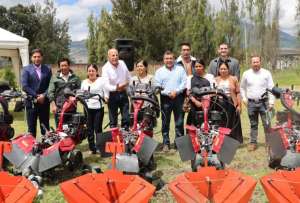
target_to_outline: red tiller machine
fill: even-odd
[[[282,104],[285,109],[284,111],[278,111],[276,114],[276,125],[270,128],[267,139],[269,158],[269,167],[278,170],[261,178],[260,181],[270,203],[279,203],[300,202],[300,129],[300,114],[295,105],[295,101],[299,102],[300,96],[300,92],[280,89],[276,87],[268,91],[273,93],[278,98],[280,98]]]
[[[182,203],[219,202],[245,202],[249,202],[257,181],[251,177],[230,169],[224,169],[225,164],[230,164],[240,143],[229,136],[231,129],[224,127],[220,124],[222,120],[222,111],[213,106],[221,100],[223,102],[229,102],[227,96],[221,90],[211,89],[206,87],[201,89],[195,88],[192,89],[192,94],[201,100],[203,110],[195,115],[202,117],[201,126],[186,126],[188,131],[188,135],[180,137],[175,140],[180,156],[183,161],[191,160],[191,165],[194,172],[186,172],[180,175],[174,180],[168,186],[177,201]]]

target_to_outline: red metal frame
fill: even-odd
[[[61,189],[64,194],[66,200],[70,203],[93,203],[97,202],[102,203],[109,203],[113,202],[124,203],[137,203],[135,202],[145,203],[149,202],[150,199],[155,191],[155,187],[143,179],[136,175],[125,175],[120,171],[116,170],[116,153],[120,153],[124,152],[125,148],[123,143],[115,142],[111,142],[106,144],[106,152],[109,152],[113,154],[112,159],[112,169],[109,170],[101,174],[94,174],[90,173],[74,179],[61,183],[60,186]]]

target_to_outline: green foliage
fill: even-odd
[[[88,51],[88,62],[91,63],[97,63],[98,60],[97,49],[98,34],[100,34],[97,31],[97,24],[96,19],[92,13],[88,18],[88,25],[89,31],[88,38],[86,42],[86,44]]]
[[[0,81],[4,81],[8,82],[10,87],[17,87],[16,78],[15,74],[12,71],[12,67],[4,67],[6,68],[1,68],[0,71]]]
[[[0,23],[1,27],[19,35],[23,35],[25,38],[29,39],[29,49],[31,50],[35,48],[41,48],[44,53],[44,63],[51,64],[56,63],[58,59],[64,56],[68,56],[69,52],[70,37],[68,33],[69,26],[67,21],[60,22],[56,17],[56,9],[52,0],[47,0],[43,8],[38,4],[27,6],[19,5],[8,8],[8,9],[0,5]]]

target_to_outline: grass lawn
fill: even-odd
[[[226,167],[240,171],[253,177],[257,180],[268,173],[273,171],[267,167],[267,154],[265,150],[264,135],[261,126],[259,130],[259,148],[254,152],[249,153],[247,150],[247,145],[249,141],[249,124],[246,110],[244,109],[241,116],[244,139],[244,143],[238,150],[233,162]],[[190,162],[181,162],[178,152],[172,150],[168,153],[163,153],[159,151],[155,153],[155,159],[157,163],[157,170],[163,174],[162,179],[168,183],[181,173],[190,170]],[[56,180],[47,181],[44,187],[44,196],[40,199],[36,200],[36,202],[45,202],[49,203],[60,202],[64,202],[63,196],[59,188],[58,184],[63,180],[76,176],[76,174],[71,174],[67,173],[59,173]],[[298,85],[298,89],[300,84],[299,79],[299,71],[295,70],[288,70],[290,71],[276,72],[274,75],[274,81],[279,83],[280,86],[290,86],[291,84]],[[85,141],[77,147],[84,153],[85,161],[92,165],[99,166],[104,170],[107,168],[107,163],[110,163],[110,158],[102,159],[97,155],[88,155],[88,150],[87,141]],[[157,192],[152,199],[151,202],[157,202],[162,203],[171,202],[175,202],[166,186],[163,189]],[[24,117],[23,113],[14,113],[14,121],[13,126],[15,129],[17,135],[26,131],[27,127],[24,121]],[[266,197],[260,184],[258,183],[252,197],[252,202],[267,202]],[[155,130],[155,139],[160,142],[162,141],[160,130],[160,121],[159,119],[158,126]],[[171,127],[171,141],[174,141],[174,127]],[[108,121],[108,115],[106,112],[103,125],[104,127]],[[276,102],[276,107],[281,107],[279,101]],[[51,118],[51,125],[54,126],[54,122]],[[171,120],[172,126],[175,123]]]

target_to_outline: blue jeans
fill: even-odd
[[[174,115],[175,125],[175,140],[178,136],[179,137],[184,135],[184,126],[183,128],[184,122],[184,113],[182,109],[183,104],[184,100],[184,95],[182,94],[178,94],[175,99],[172,99],[167,96],[161,95],[161,101],[162,121],[162,128],[163,144],[166,145],[170,145],[169,130],[170,126],[170,122],[172,111]]]
[[[257,143],[258,129],[259,118],[257,117],[260,115],[263,125],[264,128],[265,138],[267,141],[267,135],[269,127],[269,126],[267,123],[267,118],[266,113],[267,107],[265,103],[263,102],[258,102],[248,101],[248,107],[247,105],[248,111],[248,115],[250,123],[250,128],[251,126],[250,133],[250,143],[254,143],[255,144]]]

